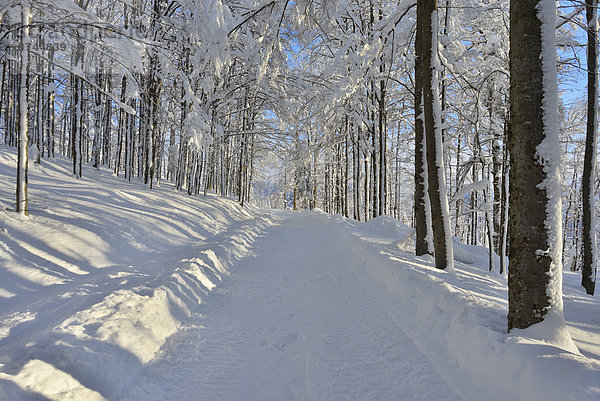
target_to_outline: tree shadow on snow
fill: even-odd
[[[98,393],[108,400],[115,399],[127,388],[143,368],[143,365],[137,356],[126,350],[115,345],[92,338],[80,338],[64,332],[55,332],[33,343],[21,346],[17,351],[13,360],[5,364],[2,370],[6,373],[14,376],[19,374],[31,361],[40,361],[69,376],[86,389],[94,391]],[[17,386],[7,380],[7,394],[13,394]],[[30,399],[19,396],[7,398],[16,400]],[[0,390],[0,400],[4,400],[3,394]],[[35,400],[47,400],[43,398],[31,398]],[[4,391],[4,382],[1,387]]]

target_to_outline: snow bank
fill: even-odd
[[[112,344],[135,355],[143,364],[151,360],[166,338],[175,332],[180,322],[171,315],[169,301],[165,290],[160,288],[147,295],[138,294],[133,290],[119,290],[109,295],[101,302],[88,309],[79,312],[66,320],[58,326],[57,330],[70,334],[79,339],[86,339],[94,338],[100,341]],[[145,287],[140,289],[141,292],[148,291]]]
[[[84,400],[89,401],[102,401],[107,400],[97,392],[88,389],[68,374],[64,373],[50,364],[40,360],[30,360],[23,368],[12,380],[16,382],[24,389],[31,392],[39,394],[51,400],[74,401]],[[19,394],[10,390],[6,392],[2,391],[0,393],[4,398],[16,400],[22,398]],[[7,374],[0,373],[0,378],[11,378]]]
[[[430,257],[416,258],[412,251],[404,251],[393,246],[381,247],[381,236],[375,243],[366,233],[373,223],[362,224],[347,221],[338,216],[329,219],[330,224],[336,226],[339,235],[355,243],[356,257],[364,259],[364,284],[373,286],[373,293],[378,294],[382,306],[389,305],[388,312],[428,355],[440,371],[465,399],[476,399],[486,393],[489,400],[530,400],[534,399],[555,400],[600,400],[600,359],[583,356],[575,347],[569,332],[557,329],[565,325],[548,319],[543,323],[524,330],[514,330],[509,334],[506,329],[507,299],[506,278],[487,272],[487,264],[475,266],[456,263],[456,275],[435,269]],[[480,260],[480,250],[475,247],[472,257],[473,261]],[[391,244],[399,238],[396,234],[387,240]],[[468,253],[468,247],[463,246],[462,253]],[[388,230],[381,229],[379,235]],[[598,301],[592,305],[598,308]]]
[[[181,260],[165,283],[154,289],[146,286],[116,291],[105,298],[99,303],[70,317],[58,326],[57,330],[71,334],[79,339],[93,338],[116,346],[136,356],[143,365],[151,360],[167,338],[181,326],[182,321],[192,316],[202,301],[202,297],[216,287],[223,277],[228,275],[233,263],[248,254],[251,244],[265,227],[271,223],[268,218],[259,218],[236,228],[232,234],[221,236],[205,250],[199,251],[197,256]]]

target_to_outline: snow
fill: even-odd
[[[2,268],[0,272],[0,295],[4,298],[0,308],[3,379],[16,384],[20,390],[48,394],[30,388],[26,379],[32,375],[20,372],[30,361],[43,361],[71,376],[87,388],[92,388],[111,400],[156,353],[165,341],[198,306],[214,286],[229,273],[232,263],[246,254],[248,246],[268,222],[264,217],[252,215],[229,200],[202,201],[174,191],[170,183],[150,191],[139,182],[129,184],[105,170],[100,171],[87,167],[79,180],[70,175],[70,160],[58,157],[56,162],[42,160],[42,165],[30,164],[30,218],[22,219],[8,209],[0,217],[0,257]],[[16,161],[15,153],[4,147],[0,149],[0,172],[4,177],[1,186],[2,199],[14,199],[14,172]],[[0,399],[20,399],[26,396],[2,383]]]
[[[450,223],[450,216],[445,173],[444,151],[442,127],[442,108],[439,93],[439,81],[438,74],[442,69],[438,55],[438,51],[431,51],[431,58],[432,80],[431,84],[433,101],[433,113],[435,136],[436,159],[434,168],[436,168],[439,182],[439,193],[441,208],[442,218],[444,222],[445,252],[447,260],[447,264],[444,268],[451,272],[454,268],[454,263],[453,244]],[[432,12],[431,19],[432,40],[431,49],[438,49],[438,14],[437,9]]]
[[[428,253],[433,254],[434,250],[432,226],[431,221],[431,202],[428,193],[428,185],[429,187],[428,178],[426,152],[426,137],[423,131],[421,144],[422,148],[422,171],[421,175],[423,182],[423,189],[425,212],[427,231],[425,239],[428,247]],[[424,104],[423,106],[424,97],[421,93],[421,114],[417,117],[423,120],[423,127],[424,125]]]
[[[46,397],[51,400],[70,400],[75,401],[79,400],[100,401],[107,400],[97,392],[88,389],[76,380],[70,375],[61,371],[50,364],[37,359],[29,361],[13,379],[17,383],[25,390],[36,393]],[[0,378],[9,378],[10,376],[0,373]]]
[[[583,309],[578,302],[567,302],[566,309],[569,333],[554,329],[564,327],[546,319],[544,325],[537,325],[525,330],[513,330],[510,334],[506,334],[507,287],[505,277],[487,272],[487,248],[461,245],[462,254],[471,251],[473,264],[456,263],[456,275],[435,269],[430,258],[415,258],[411,252],[392,246],[379,253],[396,264],[385,263],[373,255],[368,264],[373,278],[388,289],[389,295],[379,291],[380,296],[391,296],[398,307],[392,308],[397,320],[412,324],[404,326],[422,349],[426,349],[439,370],[446,372],[447,378],[465,399],[503,399],[592,400],[600,398],[600,359],[599,337],[595,335],[600,327],[597,312],[589,310],[590,315],[583,317]],[[568,301],[585,299],[588,303],[585,307],[596,308],[599,301],[586,295],[576,281],[578,277],[571,273],[566,291]],[[354,234],[374,244],[382,241],[373,241],[371,233],[362,229],[360,224],[347,222],[354,227]],[[583,356],[572,346],[571,333],[576,333],[583,326],[586,333],[573,334],[578,346],[588,349]],[[580,319],[586,322],[581,326]]]
[[[550,306],[549,314],[554,314],[558,316],[548,316],[543,319],[562,320],[563,307],[562,302],[562,273],[562,180],[560,172],[560,157],[558,103],[558,91],[556,57],[556,38],[555,34],[556,18],[556,6],[553,0],[540,0],[536,6],[541,24],[542,46],[541,53],[543,77],[543,97],[542,101],[544,132],[545,138],[536,149],[536,153],[539,163],[543,166],[546,177],[540,188],[545,190],[548,200],[546,208],[546,218],[545,225],[548,232],[549,249],[548,253],[552,260],[546,292],[549,298]]]
[[[412,229],[385,215],[363,224],[321,212],[260,211],[217,196],[192,197],[176,192],[168,181],[151,190],[136,180],[130,184],[106,170],[84,166],[83,180],[70,175],[70,160],[59,158],[32,165],[30,172],[30,218],[22,219],[9,207],[0,214],[0,373],[0,400],[284,400],[343,399],[354,400],[596,400],[600,398],[600,301],[585,294],[575,273],[565,272],[564,291],[566,326],[547,320],[526,330],[506,331],[507,294],[506,277],[487,272],[487,249],[456,243],[455,274],[435,269],[431,256],[415,257],[411,239]],[[0,195],[3,200],[14,199],[15,150],[0,146]]]
[[[465,197],[464,196],[472,191],[483,190],[489,188],[489,180],[485,178],[481,180],[464,186],[459,189],[448,203],[452,204]]]

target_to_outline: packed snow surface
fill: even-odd
[[[557,332],[550,321],[533,328],[506,333],[506,278],[487,271],[487,249],[455,243],[455,272],[451,274],[433,268],[433,259],[413,257],[411,229],[386,216],[361,223],[319,212],[278,212],[239,207],[234,201],[210,195],[193,197],[175,192],[169,182],[151,190],[137,181],[129,183],[105,170],[84,169],[84,179],[71,177],[69,161],[60,159],[30,165],[30,218],[23,218],[13,212],[15,155],[14,150],[0,147],[0,197],[5,203],[0,219],[0,400],[484,400],[600,400],[600,301],[581,290],[577,273],[564,272],[563,293],[568,332]]]

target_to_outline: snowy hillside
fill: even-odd
[[[42,165],[30,164],[30,218],[21,219],[11,212],[12,206],[6,204],[0,222],[2,228],[0,258],[2,262],[0,296],[2,374],[0,395],[6,400],[25,399],[27,393],[40,393],[51,399],[89,399],[114,398],[145,364],[152,359],[167,337],[177,331],[183,321],[191,315],[208,292],[228,274],[232,263],[246,255],[251,243],[270,221],[241,209],[235,202],[212,197],[194,198],[175,192],[170,185],[150,190],[138,182],[129,183],[106,172],[88,168],[82,180],[69,175],[71,166],[66,159],[58,158],[56,162],[43,161]],[[15,154],[3,147],[0,154],[1,200],[13,199]]]
[[[151,190],[138,182],[129,183],[105,170],[85,169],[82,180],[71,176],[69,161],[63,158],[30,165],[30,218],[22,218],[13,213],[15,150],[0,147],[0,198],[4,206],[0,218],[0,400],[503,400],[600,400],[600,302],[581,291],[578,274],[564,272],[565,311],[570,333],[557,332],[546,322],[536,329],[506,331],[506,278],[487,272],[487,250],[455,243],[456,275],[434,269],[431,259],[411,256],[410,229],[385,216],[363,224],[320,212],[269,212],[238,206],[236,202],[210,195],[193,197],[175,192],[169,182]]]

